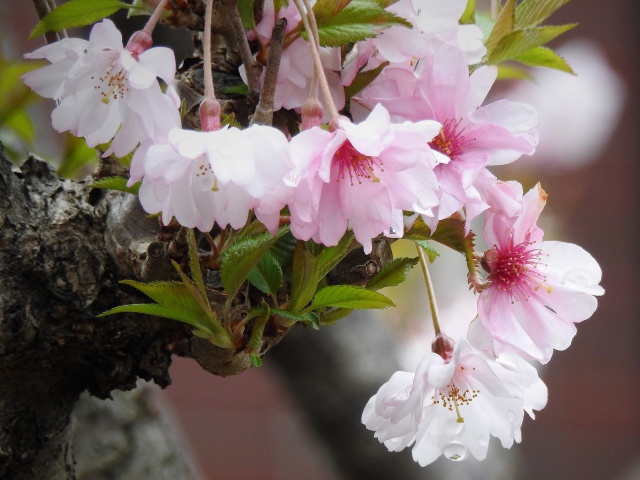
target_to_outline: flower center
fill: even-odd
[[[466,389],[462,391],[452,382],[446,386],[446,391],[444,392],[437,390],[431,398],[434,405],[440,405],[450,411],[455,411],[457,416],[457,423],[464,423],[464,418],[460,415],[459,407],[469,405],[471,401],[478,397],[480,390],[471,389],[473,390]],[[464,369],[464,366],[459,368]]]
[[[551,290],[545,283],[547,278],[539,271],[539,266],[544,265],[541,261],[542,254],[541,250],[530,248],[532,243],[523,243],[514,246],[511,241],[511,247],[500,250],[494,244],[494,249],[485,253],[485,260],[490,272],[488,279],[499,290],[508,291],[513,301],[517,299],[515,293],[520,292],[527,300],[533,292],[538,291],[541,287]]]
[[[373,182],[378,182],[381,180],[375,175],[373,170],[377,167],[382,172],[382,163],[378,158],[365,155],[356,150],[348,139],[341,145],[335,153],[333,158],[334,162],[338,169],[338,177],[336,181],[344,180],[347,172],[352,186],[354,183],[354,178],[360,185],[363,179],[372,179]]]
[[[432,149],[436,150],[454,160],[463,152],[466,147],[473,139],[470,140],[465,137],[464,133],[464,129],[459,129],[460,121],[450,120],[445,121],[439,133],[429,144]]]
[[[126,71],[122,68],[116,69],[116,63],[112,63],[109,69],[97,79],[97,83],[94,87],[94,89],[99,91],[102,98],[101,101],[106,104],[109,104],[111,100],[123,99],[125,94],[129,89]],[[97,77],[93,76],[90,78],[95,81]]]

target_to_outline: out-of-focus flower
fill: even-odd
[[[311,239],[328,246],[337,244],[349,226],[367,254],[371,251],[373,238],[384,232],[401,236],[404,228],[402,210],[409,210],[429,215],[436,204],[438,188],[433,169],[437,162],[435,156],[428,147],[428,143],[439,130],[440,124],[434,121],[400,124],[392,124],[387,111],[380,105],[373,110],[368,118],[360,124],[354,124],[346,119],[339,120],[339,128],[329,132],[317,127],[301,132],[291,140],[292,157],[296,165],[295,173],[288,182],[295,187],[295,196],[290,206],[292,234],[301,240]],[[447,161],[441,154],[440,160]]]
[[[415,374],[408,372],[396,372],[366,404],[361,420],[390,451],[398,451],[412,445],[413,459],[423,466],[432,463],[441,455],[452,460],[462,460],[470,454],[480,461],[486,457],[490,436],[499,438],[503,447],[508,448],[521,440],[521,427],[525,410],[533,418],[533,410],[538,410],[546,406],[547,390],[534,368],[514,355],[506,354],[496,359],[475,350],[465,338],[457,342],[450,362],[446,363],[440,355],[429,353],[425,355]]]
[[[181,225],[206,231],[211,230],[215,222],[222,227],[229,225],[236,230],[246,224],[250,210],[254,210],[257,218],[272,232],[277,229],[280,211],[288,201],[292,191],[282,181],[292,168],[289,151],[289,145],[284,134],[272,127],[255,125],[242,131],[235,128],[226,128],[209,132],[199,132],[177,129],[170,131],[167,143],[145,142],[139,147],[132,161],[130,185],[143,178],[139,193],[141,202],[145,210],[150,213],[162,213],[163,222],[168,223],[173,216]]]
[[[67,39],[26,54],[27,58],[45,58],[51,62],[49,66],[29,72],[22,77],[24,82],[42,96],[55,99],[58,103],[52,114],[53,127],[59,131],[70,131],[73,135],[86,138],[87,144],[92,147],[114,139],[108,152],[120,157],[132,151],[138,143],[148,138],[160,138],[166,135],[171,128],[180,127],[179,113],[172,98],[162,93],[157,78],[161,78],[168,86],[173,81],[175,70],[175,59],[172,49],[160,47],[145,49],[138,42],[123,48],[121,34],[112,22],[106,19],[92,27],[89,41]]]
[[[536,108],[540,115],[540,142],[533,158],[526,160],[524,164],[529,168],[550,169],[567,169],[576,168],[590,162],[599,156],[617,125],[625,100],[625,87],[621,79],[606,61],[605,54],[598,45],[591,41],[583,39],[568,41],[557,50],[567,61],[575,72],[576,76],[551,69],[538,69],[533,72],[534,82],[518,82],[517,86],[503,96],[518,101],[526,101]]]
[[[546,193],[537,185],[523,197],[521,212],[515,216],[510,216],[501,211],[486,212],[483,233],[484,240],[490,248],[484,255],[483,265],[489,271],[488,280],[490,284],[480,295],[478,301],[478,318],[485,328],[498,343],[509,346],[521,355],[545,363],[551,358],[554,349],[561,350],[568,348],[576,332],[575,323],[589,318],[598,306],[594,295],[602,295],[605,291],[598,285],[601,279],[601,269],[593,257],[580,247],[574,244],[552,241],[542,242],[543,231],[535,224],[546,202]]]
[[[455,47],[442,43],[434,44],[423,61],[424,65],[419,75],[403,69],[386,69],[362,94],[362,99],[370,106],[381,102],[395,118],[416,121],[433,118],[443,124],[441,131],[430,143],[431,148],[449,157],[451,161],[436,168],[436,174],[441,187],[441,196],[436,219],[443,219],[464,207],[468,222],[488,207],[482,193],[496,179],[486,170],[486,166],[506,164],[514,161],[524,153],[533,154],[538,138],[537,128],[538,120],[536,111],[528,105],[504,100],[481,106],[496,78],[497,70],[493,67],[480,67],[470,76],[463,52]],[[483,177],[481,182],[475,183],[479,177]]]

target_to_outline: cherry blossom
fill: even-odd
[[[361,420],[390,451],[399,451],[411,445],[414,460],[424,467],[442,455],[452,460],[462,460],[470,454],[480,461],[486,457],[490,436],[497,437],[506,449],[521,441],[521,427],[525,411],[533,418],[533,410],[539,410],[547,404],[547,390],[534,368],[515,355],[505,354],[496,359],[474,349],[465,338],[456,343],[449,363],[436,353],[426,353],[416,372],[396,372],[366,404]]]
[[[403,231],[403,209],[430,215],[437,202],[438,187],[433,171],[437,161],[427,144],[440,129],[440,124],[434,121],[400,124],[391,124],[387,110],[378,105],[366,120],[356,125],[344,118],[339,121],[339,127],[330,132],[317,127],[301,132],[291,140],[292,156],[296,165],[295,172],[287,181],[296,188],[294,198],[290,205],[292,234],[301,240],[311,239],[328,246],[337,244],[349,225],[367,253],[371,251],[373,238],[384,232],[401,236]],[[439,155],[440,161],[447,161],[446,157]]]
[[[52,64],[22,76],[24,82],[42,96],[55,99],[58,103],[52,114],[53,127],[60,132],[69,131],[76,136],[85,137],[88,145],[92,147],[113,140],[108,152],[120,157],[130,153],[138,143],[148,138],[160,138],[171,129],[181,125],[174,98],[161,91],[157,78],[161,78],[168,86],[173,81],[175,70],[175,58],[172,50],[164,47],[147,48],[151,39],[140,42],[141,35],[132,37],[134,41],[124,49],[121,34],[112,22],[107,19],[93,26],[88,42],[75,39],[63,40],[28,54],[27,58],[46,58]]]
[[[489,273],[488,277],[489,285],[480,295],[478,301],[478,319],[498,343],[508,346],[527,358],[535,359],[543,363],[548,362],[554,350],[564,350],[569,346],[576,332],[575,323],[588,319],[594,312],[597,306],[595,295],[602,295],[605,291],[598,285],[601,279],[601,269],[593,257],[578,245],[554,241],[542,241],[543,231],[535,224],[546,202],[547,195],[538,185],[524,196],[521,210],[517,216],[510,216],[501,211],[486,212],[483,233],[484,241],[492,248],[484,254],[483,264]]]
[[[496,78],[497,70],[493,67],[480,67],[470,75],[463,52],[457,48],[443,43],[434,43],[423,61],[424,65],[419,75],[404,69],[386,69],[374,83],[362,92],[362,99],[369,105],[380,103],[386,107],[394,119],[417,121],[425,119],[435,119],[443,124],[441,131],[430,143],[431,148],[449,157],[451,161],[436,167],[436,174],[441,187],[441,196],[436,219],[445,218],[465,207],[468,221],[489,207],[476,181],[479,177],[492,177],[485,167],[513,162],[523,154],[533,154],[538,140],[537,128],[538,122],[537,114],[534,109],[524,104],[502,100],[481,106]],[[481,185],[489,188],[491,182],[484,178]]]
[[[211,230],[215,222],[222,227],[229,225],[236,230],[246,224],[250,210],[254,210],[257,217],[272,232],[277,230],[280,212],[293,192],[282,181],[283,177],[289,174],[292,166],[289,153],[289,145],[284,135],[278,130],[271,127],[255,125],[244,130],[226,127],[216,131],[200,132],[175,129],[170,132],[166,144],[150,141],[141,144],[132,161],[130,185],[143,178],[139,193],[143,208],[150,213],[162,213],[162,221],[168,223],[173,216],[181,225],[206,231]]]

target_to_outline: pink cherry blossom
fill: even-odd
[[[432,45],[427,56],[423,59],[424,65],[419,75],[404,69],[386,69],[372,85],[363,91],[362,98],[369,105],[380,103],[386,107],[394,119],[417,121],[424,119],[434,119],[442,123],[442,131],[430,143],[431,148],[449,157],[451,161],[436,168],[436,174],[441,186],[441,196],[436,219],[443,219],[464,207],[468,221],[488,207],[482,191],[476,181],[480,177],[492,176],[485,167],[513,162],[524,153],[533,154],[538,138],[537,130],[538,120],[535,110],[524,104],[501,100],[481,107],[497,75],[495,67],[480,67],[470,76],[463,52],[455,47],[441,43]],[[481,185],[488,186],[485,178]]]
[[[441,124],[431,121],[395,125],[391,123],[387,111],[381,106],[377,106],[366,120],[356,125],[345,119],[339,120],[339,127],[330,132],[317,127],[302,132],[291,139],[291,149],[296,168],[288,183],[295,186],[295,196],[289,206],[291,214],[291,231],[298,239],[310,239],[328,246],[337,244],[349,225],[367,253],[371,251],[373,238],[384,232],[401,236],[403,231],[403,210],[410,210],[429,215],[436,204],[438,187],[432,170],[438,161],[426,144],[439,130]]]
[[[254,210],[257,218],[272,232],[278,228],[280,211],[288,201],[292,192],[281,180],[289,173],[292,166],[286,137],[277,128],[255,125],[245,130],[226,128],[209,132],[200,132],[175,129],[170,132],[166,144],[150,141],[141,144],[132,161],[130,185],[144,177],[138,194],[144,209],[150,213],[162,213],[163,222],[168,223],[173,216],[181,225],[206,231],[211,230],[215,222],[222,227],[229,225],[237,230],[246,224],[250,210]]]
[[[23,76],[23,81],[42,96],[55,99],[58,103],[52,114],[52,122],[55,129],[61,132],[68,131],[77,136],[85,137],[88,145],[92,147],[113,140],[108,152],[120,157],[132,151],[138,143],[148,138],[159,138],[180,124],[179,114],[173,99],[161,91],[157,78],[161,78],[168,86],[172,82],[175,72],[175,58],[172,50],[164,47],[156,47],[145,50],[137,44],[124,49],[121,34],[110,20],[106,19],[93,27],[88,42],[76,39],[63,40],[25,55],[29,58],[46,58],[52,65],[28,73]]]
[[[546,202],[546,195],[539,185],[524,195],[519,215],[510,216],[499,210],[486,213],[483,233],[484,241],[492,248],[485,253],[483,265],[489,272],[488,279],[489,285],[480,295],[478,301],[478,318],[484,327],[498,343],[509,347],[525,357],[545,363],[550,359],[554,350],[564,350],[569,346],[576,332],[575,324],[589,318],[598,306],[594,296],[603,294],[604,290],[598,285],[601,279],[601,269],[593,257],[577,245],[554,241],[542,241],[543,231],[535,224]]]
[[[490,436],[497,437],[504,448],[510,448],[514,441],[521,442],[521,427],[525,411],[533,418],[533,410],[539,410],[546,405],[547,390],[534,368],[514,355],[506,354],[496,359],[475,350],[464,338],[456,343],[451,360],[447,364],[439,354],[426,353],[416,372],[396,372],[366,404],[361,420],[390,451],[399,451],[412,445],[413,458],[422,466],[428,465],[442,455],[452,460],[462,460],[470,454],[478,460],[483,460],[487,454]]]

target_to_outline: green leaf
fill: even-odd
[[[206,329],[209,319],[208,312],[203,312],[201,306],[193,297],[187,285],[181,282],[173,281],[168,281],[145,283],[139,282],[132,280],[125,280],[120,283],[134,287],[162,306],[172,311],[183,318],[189,318],[191,324],[200,328]]]
[[[464,11],[461,16],[460,21],[461,24],[471,24],[475,22],[475,16],[476,0],[468,0]]]
[[[68,28],[73,28],[92,24],[113,14],[123,8],[128,8],[129,6],[117,0],[70,0],[70,1],[58,7],[41,20],[29,36],[30,40],[51,31],[59,31]]]
[[[320,325],[330,325],[335,323],[339,320],[347,316],[354,311],[352,309],[337,308],[339,309],[332,309],[324,313],[320,317]]]
[[[193,229],[189,228],[187,230],[187,240],[189,248],[189,262],[190,272],[194,282],[197,287],[199,292],[203,299],[207,299],[207,296],[203,279],[198,253],[197,245],[195,237],[195,233]]]
[[[496,64],[506,60],[510,60],[532,49],[540,46],[552,40],[563,33],[577,26],[577,24],[569,24],[560,26],[547,26],[521,30],[509,34],[501,39],[489,55],[488,60],[488,64]]]
[[[403,236],[404,239],[413,240],[413,241],[420,240],[427,240],[431,238],[431,231],[429,227],[425,224],[421,216],[418,216],[411,227]]]
[[[96,181],[89,186],[92,188],[107,189],[111,190],[115,190],[137,195],[141,184],[142,183],[138,182],[131,187],[127,187],[127,179],[123,177],[117,176],[109,177],[102,178]]]
[[[399,285],[405,281],[412,268],[418,263],[419,259],[417,258],[398,258],[393,260],[383,267],[380,270],[374,277],[370,279],[365,288],[368,290],[378,290],[382,288]]]
[[[260,356],[260,350],[262,346],[262,339],[265,326],[271,314],[269,306],[263,299],[262,304],[262,311],[256,320],[253,325],[252,332],[247,347],[248,353],[249,353],[253,364],[257,367],[261,366],[262,362]]]
[[[508,0],[502,9],[495,23],[486,43],[486,47],[489,54],[490,55],[501,39],[514,31],[515,25],[515,14],[516,0]]]
[[[298,312],[307,305],[312,298],[317,288],[319,278],[318,271],[317,258],[307,251],[303,242],[299,241],[296,246],[293,258],[292,273],[291,298],[289,303],[288,310],[294,312]]]
[[[231,302],[249,274],[262,258],[282,235],[288,231],[288,228],[281,228],[277,235],[273,237],[268,231],[260,235],[245,237],[238,241],[225,250],[222,256],[220,272],[222,283],[228,295],[228,302]]]
[[[412,24],[402,17],[397,16],[381,7],[375,0],[353,0],[337,13],[330,15],[322,15],[316,18],[318,26],[318,34],[321,46],[340,46],[345,45],[376,36],[380,30],[393,26],[402,25],[412,29]]]
[[[193,326],[199,329],[199,325],[195,322],[193,318],[180,311],[175,311],[167,308],[162,305],[155,303],[150,303],[146,304],[134,304],[119,306],[97,315],[98,318],[120,313],[138,313],[147,314],[179,321]],[[210,333],[206,332],[208,337]]]
[[[240,15],[243,25],[247,29],[251,29],[255,28],[254,9],[255,0],[238,0],[237,5],[238,11]]]
[[[372,309],[385,308],[396,305],[387,297],[379,293],[360,287],[348,285],[339,285],[337,286],[328,286],[318,291],[314,298],[312,303],[305,311],[316,310],[327,307],[331,307],[355,309]]]
[[[293,258],[297,243],[297,239],[289,232],[279,238],[270,251],[276,258],[281,266],[284,272],[289,272],[292,264]]]
[[[516,10],[516,22],[515,26],[518,30],[537,26],[550,16],[558,9],[568,2],[570,0],[523,0],[518,6]]]
[[[276,308],[271,308],[270,310],[272,315],[275,315],[292,321],[292,323],[299,322],[307,325],[316,330],[320,329],[319,328],[320,318],[316,313],[310,312],[303,314],[296,313],[289,311]]]
[[[415,243],[423,249],[427,254],[429,262],[432,264],[439,255],[439,253],[432,247],[431,241],[427,240],[415,240]]]
[[[355,244],[355,239],[352,231],[348,231],[341,239],[336,246],[324,248],[320,253],[318,257],[318,262],[317,266],[318,270],[318,280],[320,280],[326,276],[329,271],[330,271],[348,254]]]
[[[389,65],[389,62],[384,62],[377,67],[373,69],[364,71],[360,71],[349,86],[345,87],[345,98],[349,99],[357,94],[374,81],[380,74],[385,67]]]
[[[541,46],[532,49],[519,55],[513,57],[512,59],[526,65],[534,67],[542,67],[551,68],[574,74],[574,72],[565,59],[552,50]]]
[[[283,282],[283,276],[282,269],[275,256],[268,252],[260,259],[260,260],[256,266],[252,269],[247,278],[250,283],[261,291],[266,294],[275,294],[280,288]]]

